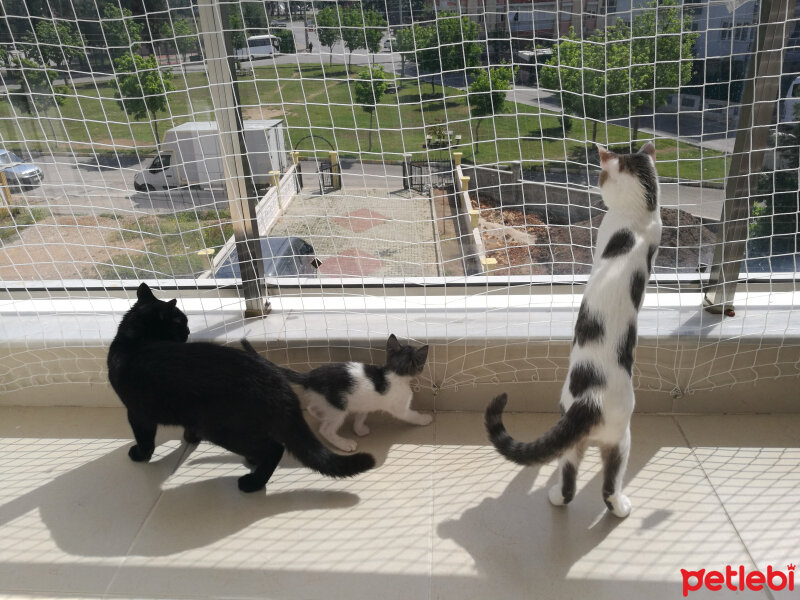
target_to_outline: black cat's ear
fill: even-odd
[[[391,334],[388,339],[387,344],[387,351],[389,352],[398,351],[401,347],[401,345],[394,334]]]
[[[167,304],[170,308],[174,308],[175,307],[177,303],[177,299],[172,299],[168,301]]]
[[[415,361],[420,365],[424,365],[427,359],[429,351],[429,345],[425,345],[415,351]]]
[[[152,292],[150,288],[147,284],[143,282],[140,285],[137,290],[137,297],[138,301],[143,303],[155,301],[156,299]]]

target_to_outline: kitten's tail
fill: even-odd
[[[508,434],[502,421],[502,414],[507,402],[507,397],[505,393],[494,398],[485,411],[485,424],[490,440],[499,453],[511,461],[524,465],[528,465],[546,462],[560,455],[589,433],[602,419],[599,407],[590,400],[577,400],[554,426],[536,440],[526,443],[517,441]]]
[[[288,450],[304,465],[324,475],[338,478],[351,477],[375,467],[375,461],[373,455],[366,453],[358,453],[350,455],[340,455],[333,452],[326,447],[316,438],[299,411],[293,413],[294,417],[282,441]]]
[[[305,374],[297,372],[289,368],[276,365],[283,375],[292,383],[303,385],[305,385],[307,378]],[[249,352],[260,356],[258,353],[246,338],[241,338],[240,342],[244,349]]]

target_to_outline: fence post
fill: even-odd
[[[341,189],[342,185],[341,180],[341,171],[339,162],[338,157],[338,152],[330,151],[329,154],[330,155],[331,171],[332,187],[335,189]]]
[[[201,39],[205,56],[213,106],[221,144],[223,169],[228,200],[230,206],[245,301],[245,317],[264,316],[270,309],[263,285],[263,267],[256,212],[257,194],[245,150],[243,131],[243,121],[236,82],[235,62],[227,16],[227,5],[211,0],[199,0],[198,5]]]
[[[511,165],[512,175],[512,203],[517,206],[522,206],[524,205],[522,165],[522,161],[512,161]]]
[[[409,166],[410,154],[403,154],[402,171],[402,181],[404,190],[410,190],[410,164]]]
[[[300,162],[300,153],[297,151],[292,151],[292,156],[295,167],[295,178],[298,191],[303,189],[303,185],[302,168]]]
[[[741,105],[738,127],[725,192],[721,226],[718,234],[710,276],[703,303],[709,312],[733,315],[733,302],[747,241],[750,198],[756,189],[774,111],[779,98],[784,44],[794,25],[793,18],[796,0],[761,0],[755,54],[751,57]]]
[[[269,172],[272,182],[272,184],[276,191],[277,198],[277,202],[279,211],[282,210],[282,206],[281,189],[280,185],[281,171],[272,171]]]
[[[11,202],[11,196],[9,187],[6,175],[4,171],[0,171],[0,188],[2,191],[1,197],[6,207],[9,207]]]

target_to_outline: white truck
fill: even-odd
[[[185,187],[196,189],[215,189],[224,188],[225,180],[220,142],[216,121],[188,122],[167,131],[159,153],[144,170],[137,173],[134,178],[134,189],[138,191],[151,191]],[[245,150],[256,187],[263,188],[271,183],[270,171],[285,171],[287,163],[283,121],[278,119],[244,121],[244,136]]]

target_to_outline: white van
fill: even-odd
[[[167,130],[159,153],[147,166],[134,176],[134,190],[139,191],[150,191],[189,187],[200,189],[215,189],[224,187],[225,181],[219,135],[216,122],[188,122]],[[254,181],[257,187],[266,187],[272,182],[270,171],[284,172],[288,163],[284,137],[284,125],[282,119],[244,120],[244,143]]]
[[[241,48],[236,51],[236,57],[241,60],[255,60],[263,58],[273,57],[279,53],[279,38],[274,35],[258,35],[249,37],[248,36],[246,48]]]

